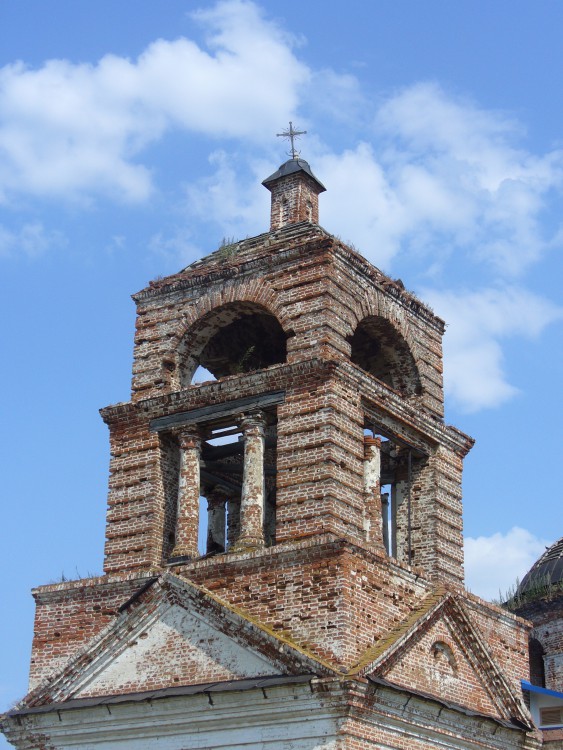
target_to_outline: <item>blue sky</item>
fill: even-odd
[[[274,136],[290,121],[308,131],[299,148],[327,189],[320,199],[320,223],[427,301],[449,323],[445,340],[446,418],[478,441],[466,462],[464,493],[468,585],[485,597],[506,589],[561,532],[560,478],[561,278],[563,168],[562,3],[546,0],[534,3],[479,0],[372,2],[187,2],[28,0],[0,4],[0,280],[5,322],[2,327],[3,463],[2,563],[4,612],[0,626],[0,703],[3,708],[25,693],[33,613],[31,586],[101,572],[108,461],[107,433],[97,409],[129,398],[134,316],[131,294],[218,247],[223,237],[248,237],[268,229],[269,194],[259,183],[285,160],[285,145]]]

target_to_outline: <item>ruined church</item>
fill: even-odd
[[[444,421],[442,370],[443,321],[419,299],[319,225],[319,195],[326,189],[296,151],[262,184],[271,194],[270,231],[238,242],[226,242],[216,251],[133,295],[137,308],[131,399],[100,410],[109,431],[111,451],[104,571],[99,577],[38,587],[28,695],[2,718],[2,730],[19,750],[243,749],[248,750],[427,750],[438,748],[505,750],[542,747],[520,681],[529,676],[527,621],[464,591],[461,484],[463,461],[474,441]]]

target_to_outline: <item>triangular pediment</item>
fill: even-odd
[[[159,689],[178,684],[187,685],[205,682],[215,682],[278,674],[281,667],[255,650],[244,646],[241,640],[227,635],[209,621],[177,604],[172,604],[157,613],[156,617],[149,622],[143,623],[131,640],[117,648],[114,658],[98,673],[93,675],[74,695],[79,698],[127,692],[141,692],[148,689]]]
[[[32,692],[23,702],[27,707],[82,698],[143,692],[166,688],[280,675],[314,674],[325,675],[333,673],[332,668],[284,637],[275,633],[193,583],[170,574],[166,574],[130,600],[116,620],[70,661],[62,671]]]
[[[530,718],[521,696],[507,680],[495,662],[481,636],[472,623],[463,606],[461,598],[443,591],[438,591],[410,618],[366,652],[351,673],[387,683],[461,708],[505,721],[529,724]]]

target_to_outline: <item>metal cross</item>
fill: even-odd
[[[291,120],[289,124],[289,129],[275,135],[278,137],[283,137],[289,139],[291,143],[291,150],[290,154],[293,159],[297,159],[300,153],[296,150],[295,145],[295,139],[302,135],[307,133],[307,131],[299,131],[294,129]]]

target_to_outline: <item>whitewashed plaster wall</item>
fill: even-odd
[[[299,686],[287,686],[240,692],[214,693],[175,697],[135,703],[121,703],[26,715],[19,727],[14,722],[8,734],[10,741],[20,750],[43,748],[50,750],[162,750],[266,750],[337,750],[336,737],[338,726],[338,711],[331,700],[312,694],[309,684]]]

